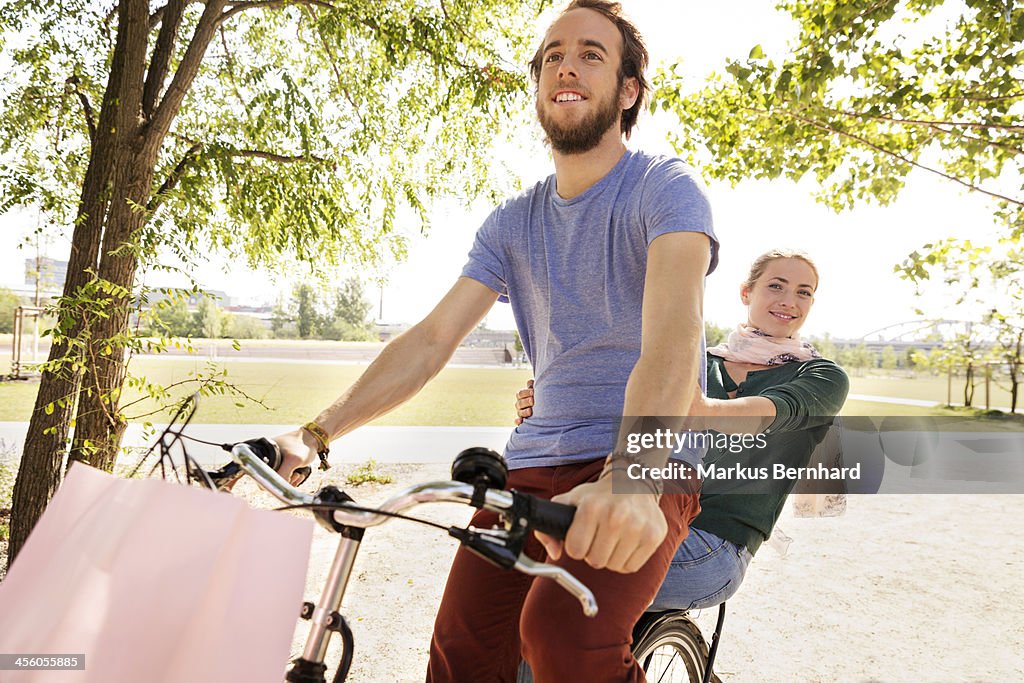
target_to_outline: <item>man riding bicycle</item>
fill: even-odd
[[[526,352],[535,370],[539,411],[511,435],[505,454],[511,470],[508,486],[578,507],[565,543],[546,537],[531,540],[526,553],[565,567],[593,590],[601,609],[596,619],[583,616],[574,601],[552,583],[504,572],[461,549],[455,558],[432,636],[428,681],[514,681],[520,655],[529,661],[537,681],[643,681],[643,673],[630,653],[631,627],[656,594],[672,557],[699,508],[697,492],[663,495],[653,487],[634,494],[613,493],[611,480],[633,419],[645,416],[687,416],[695,386],[705,384],[702,311],[703,279],[717,263],[717,243],[703,186],[684,162],[628,150],[625,145],[646,98],[647,51],[636,28],[622,16],[618,2],[574,0],[550,27],[530,65],[536,88],[536,111],[552,151],[555,174],[497,207],[481,226],[461,277],[425,319],[389,344],[354,385],[306,427],[275,438],[286,458],[281,471],[291,475],[338,437],[406,402],[443,368],[463,338],[478,325],[497,299],[511,304]],[[472,523],[486,528],[496,522],[492,513],[479,512]],[[674,456],[694,464],[700,453],[685,451]]]

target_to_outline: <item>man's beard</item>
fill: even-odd
[[[562,154],[582,154],[595,148],[609,129],[618,125],[622,111],[619,105],[618,90],[582,120],[574,124],[562,125],[549,116],[539,97],[536,108],[539,121],[553,150]]]

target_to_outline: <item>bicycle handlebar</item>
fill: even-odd
[[[453,502],[471,505],[499,513],[516,515],[523,527],[535,529],[559,539],[564,538],[573,519],[576,508],[539,498],[522,492],[485,488],[482,501],[477,498],[479,492],[473,485],[452,481],[437,481],[414,485],[391,497],[377,508],[380,512],[339,509],[345,507],[345,503],[333,503],[331,514],[336,524],[367,529],[394,518],[387,513],[400,513],[419,504],[433,502]],[[256,453],[250,444],[239,443],[232,447],[231,454],[234,461],[265,490],[287,505],[316,505],[323,502],[318,497],[301,491],[283,479],[264,458]],[[561,567],[535,562],[520,554],[509,566],[527,574],[551,578],[577,598],[587,616],[594,616],[597,612],[597,604],[592,592],[570,573]]]

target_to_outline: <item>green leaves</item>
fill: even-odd
[[[465,199],[504,190],[490,171],[488,150],[499,121],[527,108],[527,82],[519,68],[531,49],[532,19],[547,0],[525,2],[451,0],[443,4],[387,0],[376,3],[337,3],[333,10],[317,5],[247,8],[223,23],[161,148],[151,194],[163,190],[138,237],[144,263],[156,261],[165,249],[187,261],[211,246],[268,267],[298,259],[328,270],[340,261],[361,264],[403,254],[394,229],[398,214],[424,227],[430,199],[451,193]],[[10,1],[0,9],[4,30],[24,30],[25,43],[13,51],[15,70],[4,76],[0,107],[0,148],[13,153],[12,160],[0,173],[0,211],[17,204],[40,203],[51,223],[70,233],[90,151],[87,120],[96,123],[108,79],[117,13],[88,3],[43,3]],[[200,12],[187,11],[170,67],[172,78],[186,51]],[[144,201],[134,207],[145,214]]]
[[[939,174],[992,197],[1011,234],[1022,235],[1024,190],[1020,182],[1024,152],[1024,128],[1020,124],[1024,95],[1018,65],[1024,54],[1024,7],[1018,3],[960,3],[924,0],[898,4],[895,0],[855,0],[825,3],[792,0],[781,5],[799,24],[799,35],[791,51],[768,56],[759,44],[750,49],[745,61],[730,60],[725,67],[726,78],[708,78],[702,90],[681,98],[681,83],[670,67],[655,76],[652,103],[676,114],[681,125],[672,140],[682,155],[696,158],[705,174],[735,183],[744,178],[785,176],[795,181],[811,171],[822,185],[817,199],[839,211],[863,203],[888,204],[901,192],[906,176],[913,167]],[[902,28],[940,7],[955,19],[947,26],[932,21],[938,29],[932,36]]]
[[[977,244],[968,239],[946,239],[924,245],[910,254],[894,271],[916,284],[919,295],[927,291],[934,299],[941,289],[955,300],[953,311],[947,306],[931,313],[947,318],[957,316],[974,321],[962,335],[952,340],[946,351],[960,358],[980,358],[982,350],[992,357],[1005,359],[1009,363],[1019,365],[1023,360],[1024,347],[1017,346],[1017,340],[1024,335],[1024,262],[1015,241],[1004,240],[997,244]],[[978,311],[988,311],[979,318]]]

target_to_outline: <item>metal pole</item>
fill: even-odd
[[[948,368],[947,375],[947,407],[952,405],[951,395],[952,395],[952,383],[953,369],[951,363]]]
[[[38,310],[40,306],[41,257],[41,253],[39,243],[40,236],[39,225],[39,215],[37,212],[36,252],[36,267],[35,280],[34,305],[36,309],[33,319],[33,340],[32,363],[38,363],[39,359],[39,317]]]
[[[991,369],[991,365],[988,363],[986,363],[985,368],[985,397],[986,411],[991,410],[990,399],[990,391]]]
[[[14,318],[14,331],[12,343],[11,377],[17,380],[20,376],[20,356],[21,334],[23,315],[23,310],[20,306],[15,309]]]

